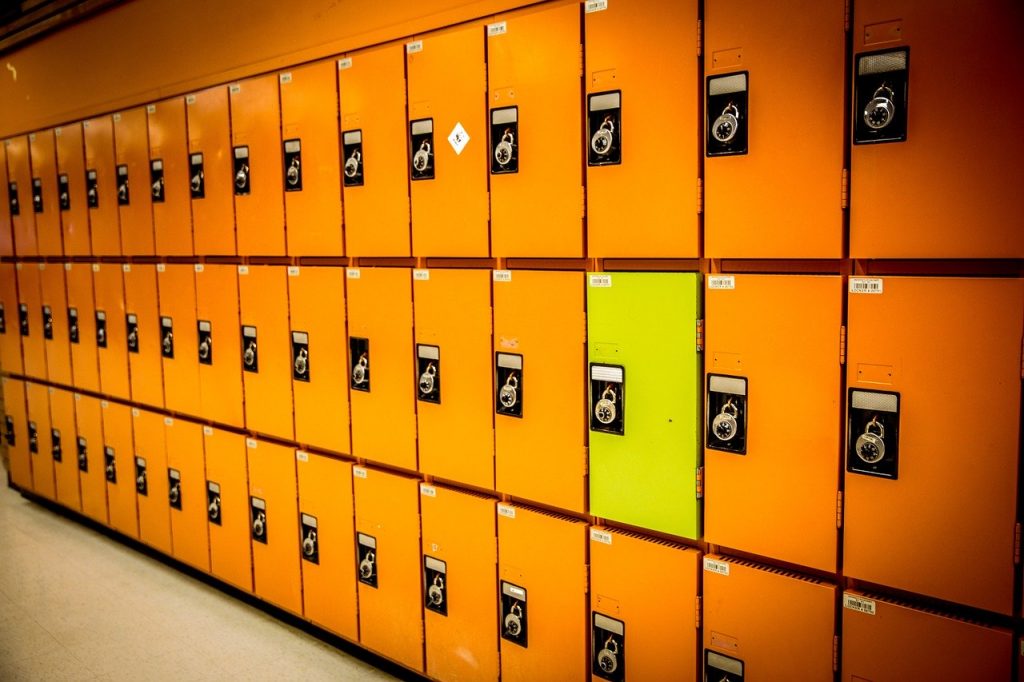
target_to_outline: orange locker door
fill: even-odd
[[[146,544],[168,556],[172,554],[170,511],[168,503],[169,487],[164,419],[159,413],[132,408],[134,442],[134,466],[132,470],[137,494],[139,529],[139,538]]]
[[[91,264],[67,263],[64,265],[67,290],[68,305],[66,314],[72,366],[73,384],[77,389],[98,392],[100,388],[98,362],[98,345],[96,311],[94,297],[94,284]]]
[[[163,408],[163,394],[162,364],[164,329],[158,310],[158,294],[156,265],[125,265],[123,265],[125,293],[127,346],[130,369],[132,401]]]
[[[353,470],[359,611],[361,645],[418,672],[424,671],[422,593],[420,562],[420,529],[418,483],[416,479],[357,466]]]
[[[28,415],[28,441],[32,464],[32,491],[50,500],[56,500],[55,468],[52,450],[49,396],[49,388],[43,384],[27,381],[26,388]]]
[[[496,256],[582,257],[584,199],[580,142],[582,137],[580,106],[582,49],[579,2],[560,2],[498,16],[488,25],[489,149],[492,253]]]
[[[151,200],[156,254],[164,256],[188,256],[194,253],[193,246],[188,145],[188,139],[184,99],[178,97],[147,106],[147,126],[149,139],[148,184]]]
[[[247,458],[245,439],[242,435],[203,426],[204,445],[206,456],[206,486],[205,497],[209,533],[211,573],[218,578],[247,592],[253,591],[253,574]]]
[[[442,478],[488,489],[494,488],[494,426],[491,399],[493,392],[491,360],[491,317],[489,272],[482,270],[435,270],[414,270],[415,347],[416,369],[413,378],[416,383],[420,470]],[[452,440],[453,432],[460,435]]]
[[[847,681],[870,680],[880,682],[917,679],[938,682],[955,682],[961,680],[1010,680],[1014,638],[1011,631],[951,616],[932,610],[918,610],[907,604],[880,599],[858,592],[843,592],[842,679]]]
[[[497,549],[494,499],[420,483],[424,597],[423,601],[426,647],[427,675],[438,680],[499,680],[499,669],[497,639],[498,601],[494,595]]]
[[[175,558],[205,572],[210,572],[210,554],[204,448],[202,428],[199,424],[168,418],[164,418],[167,464],[167,501],[170,511],[171,544]]]
[[[931,115],[949,105],[949,92],[1006,93],[999,99],[1015,109],[1020,106],[1021,75],[1013,66],[1024,61],[1024,43],[1019,38],[1024,19],[1024,5],[1014,0],[964,4],[953,0],[863,0],[856,2],[851,32],[853,48],[853,144],[851,154],[850,254],[858,258],[1024,258],[1024,232],[1011,198],[1024,186],[1024,138],[1018,135],[999,135],[998,141],[956,116]]]
[[[47,379],[46,353],[41,284],[41,269],[46,265],[41,263],[16,263],[19,299],[18,312],[18,321],[22,338],[22,346],[24,357],[24,371],[26,375],[43,380]]]
[[[155,255],[149,157],[148,125],[146,109],[136,108],[112,115],[114,127],[117,194],[120,223],[122,251],[124,255]]]
[[[20,317],[20,307],[17,288],[18,281],[16,265],[12,263],[0,263],[0,367],[6,373],[22,374],[24,370],[22,354],[22,339]]]
[[[46,349],[47,375],[51,382],[67,385],[73,384],[67,311],[67,297],[64,265],[58,264],[40,264],[42,304],[42,325],[41,329]]]
[[[217,86],[186,97],[189,162],[189,191],[191,199],[195,255],[232,255],[236,254],[234,203],[232,193],[234,187],[228,96],[225,86]]]
[[[194,267],[195,272],[197,331],[197,361],[199,365],[200,413],[204,418],[239,428],[244,425],[241,337],[240,330],[237,268],[230,265],[198,265]]]
[[[4,200],[0,200],[0,256],[14,256],[14,240],[11,221],[11,208],[9,197]],[[9,190],[6,145],[0,145],[0,187]]]
[[[132,538],[139,538],[138,508],[136,490],[136,462],[134,451],[132,408],[122,404],[101,400],[104,442],[103,447],[103,463],[106,480],[108,507],[111,527],[119,532]]]
[[[51,387],[48,391],[49,395],[51,422],[51,431],[49,440],[55,468],[55,497],[60,504],[75,511],[81,511],[82,505],[79,478],[79,468],[76,449],[77,435],[75,416],[75,403],[72,392]]]
[[[284,255],[286,251],[283,194],[280,104],[277,76],[269,75],[233,84],[229,87],[232,130],[232,172],[239,255]]]
[[[297,477],[294,448],[247,439],[253,567],[256,593],[260,598],[299,615],[303,614],[302,579],[299,554],[297,548],[301,547],[299,532]]]
[[[577,520],[565,518],[519,506],[499,503],[497,508],[499,559],[498,583],[501,679],[507,681],[551,679],[564,680],[585,680],[588,676],[586,615],[588,588],[586,550],[587,525]]]
[[[101,404],[99,399],[74,393],[75,417],[78,436],[74,444],[74,451],[77,462],[82,499],[82,512],[87,516],[105,525],[109,524],[106,482],[106,470],[103,423]]]
[[[60,256],[64,253],[62,239],[61,217],[58,196],[58,177],[54,129],[29,134],[29,140],[32,174],[31,188],[32,210],[35,216],[39,256]]]
[[[34,208],[32,198],[32,177],[30,163],[30,152],[28,138],[23,136],[5,140],[8,177],[8,197],[15,251],[19,257],[34,256],[39,255]]]
[[[1024,324],[1024,280],[1006,279],[888,277],[883,279],[852,278],[849,285],[847,367],[848,400],[845,491],[844,572],[847,576],[1009,615],[1013,611],[1014,557],[1020,409],[1021,341]],[[971,538],[969,550],[949,552],[949,538]],[[970,335],[951,333],[956,320],[969,320]],[[986,423],[985,429],[964,431],[953,425]],[[966,467],[964,453],[975,453]]]
[[[718,555],[704,556],[703,589],[703,652],[704,680],[776,679],[808,682],[833,679],[834,665],[836,586],[815,579]]]
[[[291,318],[290,344],[292,385],[294,394],[295,439],[302,444],[343,453],[350,453],[348,381],[349,366],[346,339],[344,272],[342,268],[326,267],[290,267],[288,281]]]
[[[28,421],[25,382],[4,376],[0,378],[3,389],[4,425],[4,435],[9,460],[8,467],[10,482],[21,489],[32,490],[32,456],[29,449]]]
[[[287,228],[287,251],[290,256],[340,256],[344,254],[342,224],[341,181],[338,112],[337,71],[334,59],[296,68],[280,75],[281,120],[283,147],[284,199]]]
[[[496,488],[514,496],[581,513],[585,512],[586,447],[584,442],[585,408],[579,397],[585,393],[583,373],[586,329],[583,274],[570,272],[496,271],[493,276],[494,334],[493,370],[495,381],[492,403],[495,414]]]
[[[411,360],[413,312],[410,270],[402,268],[348,268],[347,274],[348,321],[349,325],[349,356],[351,367],[352,452],[355,456],[412,470],[417,468],[416,435],[416,402],[409,383],[416,366]],[[389,311],[387,315],[380,315],[381,310]]]
[[[699,29],[697,25],[698,1],[690,0],[667,3],[657,0],[636,0],[626,3],[592,3],[585,14],[585,54],[587,194],[588,254],[592,257],[658,257],[693,258],[700,254],[697,224],[698,202],[698,109],[694,100],[693,75],[697,70]],[[670,68],[650,68],[656,63]]]
[[[292,372],[286,268],[279,266],[238,266],[241,325],[241,344],[246,423],[248,429],[290,440],[294,438],[292,389]]]
[[[89,211],[87,203],[83,128],[79,122],[63,126],[54,130],[56,142],[58,203],[61,214],[64,254],[68,256],[88,256],[91,252],[89,221]]]
[[[599,681],[692,679],[699,667],[697,622],[681,617],[698,606],[698,586],[700,555],[699,551],[646,538],[629,532],[590,528],[590,607],[591,647],[590,680]],[[638,570],[643,572],[643,580],[637,580]]]
[[[93,263],[92,268],[95,293],[95,307],[96,342],[98,351],[102,392],[128,401],[130,394],[129,367],[126,310],[121,265]]]
[[[396,43],[357,53],[338,61],[342,146],[344,211],[346,254],[357,256],[410,256],[410,215],[405,102],[406,104],[405,67],[402,47]]]
[[[842,322],[842,280],[838,277],[755,275],[709,276],[705,292],[706,422],[704,426],[705,490],[705,536],[710,543],[830,572],[836,570],[837,544],[836,515],[840,459],[837,452],[841,387],[839,344]],[[778,333],[777,320],[786,318],[800,333],[789,338]],[[763,485],[766,480],[786,481],[785,485]],[[749,521],[755,517],[759,520],[755,528]]]
[[[86,203],[89,210],[89,219],[91,231],[91,255],[96,256],[117,256],[122,254],[119,222],[118,189],[115,158],[113,121],[110,116],[105,116],[82,122],[84,136]]]
[[[471,23],[420,37],[406,45],[408,82],[410,161],[410,183],[413,254],[417,256],[487,257],[490,250],[488,227],[489,207],[486,170],[488,163],[486,113],[481,94],[486,92],[485,46],[482,25]]]
[[[300,548],[302,561],[303,604],[305,617],[320,626],[351,641],[358,641],[358,628],[356,594],[356,572],[351,463],[297,450],[296,457],[299,502]]]
[[[156,266],[159,300],[159,331],[161,335],[158,341],[162,360],[164,397],[166,409],[200,416],[198,341],[196,307],[195,266],[180,264],[160,264]]]

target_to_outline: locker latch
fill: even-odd
[[[77,455],[78,469],[82,472],[88,472],[88,465],[87,442],[84,437],[77,437]]]
[[[29,313],[28,306],[25,304],[19,304],[19,328],[21,336],[28,337],[30,332]]]
[[[909,75],[909,49],[900,49],[857,55],[856,60],[854,130],[854,144],[906,141],[907,136],[907,114]]]
[[[706,153],[707,157],[747,154],[749,122],[748,117],[748,96],[749,80],[747,71],[725,75],[708,77],[707,82],[706,128]]]
[[[248,146],[239,146],[233,148],[234,170],[234,194],[238,196],[251,194],[251,185],[249,151]]]
[[[127,165],[123,164],[116,166],[118,206],[127,206],[130,204],[129,183],[129,174]]]
[[[446,562],[429,556],[424,556],[425,608],[443,616],[448,616],[447,601],[447,579]]]
[[[86,173],[87,205],[90,208],[97,208],[99,205],[98,182],[98,175],[96,170],[89,169]]]
[[[527,590],[524,588],[502,580],[500,586],[501,620],[502,625],[501,638],[523,647],[528,648]]]
[[[590,135],[590,143],[588,151],[588,166],[612,165],[621,164],[621,91],[594,93],[588,97],[588,131]]]
[[[292,331],[292,338],[293,378],[297,381],[310,382],[309,348],[309,338],[307,332]]]
[[[161,316],[160,322],[161,324],[161,353],[164,358],[170,359],[174,359],[173,323],[172,318],[167,316]]]
[[[435,175],[435,156],[433,150],[434,143],[433,134],[433,119],[428,118],[412,121],[410,125],[410,148],[413,152],[411,163],[411,177],[413,181],[434,179]]]
[[[53,340],[53,318],[51,306],[45,305],[42,308],[42,319],[44,339],[49,340]]]
[[[52,457],[55,462],[62,462],[62,456],[63,456],[60,430],[55,428],[51,428],[51,451]]]
[[[742,682],[744,678],[744,665],[742,661],[705,648],[705,680],[717,682]]]
[[[73,344],[78,344],[80,341],[79,333],[78,314],[77,308],[69,307],[67,312],[68,316],[68,321],[69,341]]]
[[[746,455],[747,405],[747,378],[741,377],[708,374],[706,411],[707,419],[705,441],[706,448]]]
[[[129,352],[134,353],[139,353],[139,328],[137,315],[130,313],[126,315],[127,347]]]
[[[301,512],[300,518],[301,524],[301,555],[303,559],[314,564],[319,564],[318,522],[316,517]]]
[[[491,167],[491,174],[517,173],[519,169],[518,162],[519,137],[518,130],[518,107],[514,106],[490,110],[491,117],[490,136],[492,152]]]
[[[350,337],[350,345],[351,379],[350,385],[352,389],[361,391],[370,392],[369,339],[356,337]]]
[[[497,388],[495,402],[495,413],[521,418],[523,414],[523,356],[518,354],[512,354],[497,352],[495,356],[495,384]]]
[[[106,319],[106,315],[104,311],[97,310],[95,313],[96,327],[96,341],[98,348],[107,349]]]
[[[594,611],[592,625],[592,672],[597,677],[614,682],[620,682],[624,679],[626,655],[624,636],[625,626],[623,622],[598,613]]]
[[[151,161],[150,168],[151,190],[153,203],[164,203],[165,199],[164,174],[164,169],[162,159],[155,159]]]
[[[591,363],[590,368],[590,426],[591,430],[620,435],[624,435],[624,366]]]
[[[71,206],[70,201],[69,178],[68,174],[60,174],[58,177],[58,189],[59,207],[61,211],[65,211],[70,210]]]
[[[219,484],[212,481],[207,481],[207,505],[208,521],[218,526],[222,525],[221,504],[221,490]]]
[[[357,533],[357,546],[358,578],[360,582],[374,588],[378,588],[377,563],[377,543],[375,537],[361,533]]]
[[[198,334],[198,360],[200,364],[209,365],[213,365],[212,334],[212,324],[208,321],[201,320],[197,322]]]
[[[117,480],[116,471],[115,452],[113,448],[109,446],[105,446],[104,451],[104,456],[105,478],[110,483],[116,484]]]
[[[192,199],[200,199],[205,198],[205,185],[204,158],[202,153],[190,154],[190,191]]]
[[[135,478],[137,492],[141,495],[148,496],[148,484],[146,472],[146,460],[141,457],[135,457],[136,479]]]
[[[29,452],[33,454],[38,454],[38,439],[37,426],[35,421],[29,420],[27,424],[28,442]]]
[[[893,479],[898,479],[899,431],[900,397],[899,393],[850,389],[849,399],[847,471]]]
[[[34,178],[32,181],[32,201],[34,213],[43,213],[42,181],[40,178]]]
[[[173,469],[168,469],[168,501],[171,508],[182,511],[181,486],[181,476],[180,471]]]
[[[252,539],[263,544],[267,544],[267,506],[265,500],[255,497],[251,497],[251,521]]]
[[[302,191],[301,149],[301,141],[297,139],[283,141],[284,153],[284,157],[285,191]]]
[[[438,346],[417,344],[417,397],[421,401],[441,404],[441,383],[440,350]]]
[[[345,187],[363,186],[364,182],[364,164],[362,144],[362,134],[361,130],[343,132],[343,156],[345,160],[343,174],[343,183]]]
[[[18,194],[17,182],[9,182],[8,187],[10,212],[12,216],[20,216],[20,204]]]
[[[258,373],[259,368],[257,346],[257,328],[253,326],[242,326],[242,333],[243,371]]]

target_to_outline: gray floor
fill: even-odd
[[[0,661],[0,680],[167,680],[171,679],[304,680],[389,680],[394,678],[209,586],[75,522],[28,501],[6,486],[6,472],[0,467]]]

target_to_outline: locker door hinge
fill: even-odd
[[[697,178],[696,185],[696,208],[697,214],[702,214],[704,206],[703,183],[703,178]]]
[[[702,54],[702,20],[698,19],[696,29],[696,54],[699,58]]]
[[[703,485],[704,479],[704,467],[702,466],[697,468],[696,473],[696,499],[702,499],[704,491]]]
[[[848,169],[844,168],[841,175],[841,209],[848,209],[849,189],[849,176]]]
[[[590,569],[589,564],[583,564],[584,594],[589,594],[590,590]]]
[[[702,600],[701,596],[696,596],[695,621],[695,626],[698,630],[701,626],[702,616]]]
[[[583,44],[579,44],[579,57],[578,62],[579,70],[579,76],[582,80],[584,73],[584,65],[585,55],[584,48]]]
[[[582,466],[583,476],[586,477],[589,473],[589,448],[585,447],[583,449]]]
[[[696,348],[697,352],[704,352],[704,320],[699,318],[696,322]]]
[[[841,366],[845,365],[846,359],[846,351],[847,337],[845,325],[841,325],[840,330],[839,360]]]
[[[849,32],[850,26],[850,0],[845,0],[844,5],[844,29]]]
[[[838,529],[842,528],[843,522],[843,491],[837,491],[836,523],[837,530]]]
[[[840,649],[839,647],[840,639],[838,635],[834,635],[833,646],[833,671],[838,673],[839,667],[839,653]]]
[[[1021,559],[1021,523],[1018,521],[1015,525],[1014,536],[1014,564],[1019,566]]]

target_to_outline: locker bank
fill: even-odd
[[[0,676],[182,676],[551,681],[1024,680],[1022,381],[1024,377],[1024,223],[1012,199],[1024,182],[1024,142],[1011,117],[1024,106],[1024,6],[1012,0],[804,0],[774,5],[748,0],[431,0],[202,3],[198,0],[21,4],[1,16],[0,141],[0,371],[5,489],[0,490],[0,553],[0,594],[18,606],[0,626],[0,641],[15,642],[33,618],[63,646],[43,652],[12,646]],[[93,546],[73,590],[38,554],[72,555]],[[86,642],[100,635],[124,649],[115,656]],[[237,626],[213,626],[229,607]],[[207,666],[202,646],[223,654]]]

